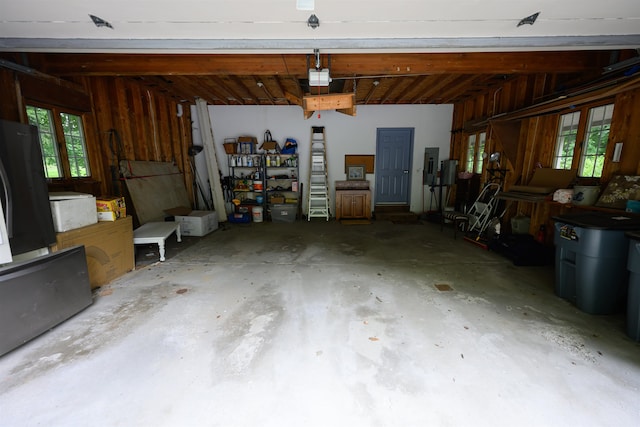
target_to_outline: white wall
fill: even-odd
[[[300,176],[305,189],[307,188],[309,159],[309,143],[311,126],[325,126],[331,199],[334,206],[333,182],[346,179],[344,172],[344,155],[349,154],[375,154],[377,128],[401,127],[414,128],[414,149],[411,176],[411,211],[418,213],[423,212],[429,198],[429,191],[422,186],[422,178],[424,151],[425,147],[440,147],[440,160],[448,159],[453,111],[453,105],[391,105],[389,106],[357,106],[357,116],[353,117],[333,111],[321,111],[305,121],[302,109],[296,106],[208,106],[221,170],[226,176],[228,169],[222,145],[225,138],[234,138],[245,135],[258,137],[259,145],[263,140],[265,130],[270,130],[273,138],[282,145],[286,138],[293,138],[297,140],[300,160]],[[367,175],[372,191],[372,199],[375,192],[375,180],[373,175]],[[194,142],[199,145],[200,136],[198,132],[194,132]],[[332,205],[331,213],[336,214]],[[306,212],[305,204],[302,212]]]

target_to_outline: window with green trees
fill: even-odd
[[[602,106],[590,109],[586,127],[586,132],[578,175],[584,177],[601,177],[604,166],[605,155],[608,142],[611,122],[613,114],[613,104],[609,104]]]
[[[580,117],[580,111],[562,115],[559,120],[559,124],[554,161],[554,168],[559,169],[566,169],[570,170],[572,166],[576,143],[577,136]]]
[[[87,153],[83,125],[81,116],[37,106],[28,105],[26,108],[29,124],[37,126],[39,134],[45,172],[45,176],[50,179],[87,177],[91,175]],[[64,143],[60,144],[61,139]]]
[[[559,169],[573,169],[577,163],[577,175],[581,177],[601,177],[605,162],[605,155],[608,143],[610,127],[614,108],[614,103],[596,106],[586,106],[570,113],[559,116],[559,120],[553,162],[553,167]]]
[[[465,169],[467,172],[482,173],[484,164],[485,154],[486,133],[485,131],[468,135],[466,155],[466,165]]]

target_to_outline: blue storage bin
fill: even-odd
[[[251,214],[247,212],[243,212],[245,213],[232,213],[228,215],[228,221],[231,223],[247,223],[251,222]]]

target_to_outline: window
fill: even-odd
[[[486,133],[482,131],[478,136],[478,145],[476,153],[476,158],[475,173],[481,174],[483,170],[484,161],[485,157],[485,153]]]
[[[40,107],[32,106],[26,106],[27,114],[30,124],[38,127],[44,167],[46,177],[52,179],[90,177],[90,171],[81,116]],[[63,140],[65,144],[60,144],[58,140]]]
[[[579,122],[580,116],[580,111],[562,115],[560,118],[554,161],[554,168],[559,169],[571,169],[575,148]]]
[[[466,165],[465,169],[467,172],[482,173],[485,158],[486,132],[481,132],[469,135],[468,139],[466,157]]]
[[[610,104],[590,109],[586,128],[585,143],[582,150],[580,166],[578,175],[584,177],[601,177],[604,165],[605,155],[613,112],[613,104]]]
[[[468,139],[466,160],[466,166],[465,170],[468,172],[473,172],[474,168],[475,155],[475,151],[476,135],[472,134],[473,135],[469,135]]]
[[[576,158],[580,160],[577,170],[577,175],[581,177],[600,177],[604,168],[605,156],[608,141],[611,121],[615,104],[608,104],[594,107],[585,107],[577,111],[560,116],[553,162],[553,167],[559,169],[573,169]]]

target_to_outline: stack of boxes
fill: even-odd
[[[90,282],[92,288],[103,286],[118,277],[134,269],[133,222],[131,217],[126,217],[126,209],[124,197],[104,197],[96,198],[90,194],[68,193],[50,193],[50,198],[55,228],[57,232],[55,250],[59,250],[77,245],[84,245]]]

